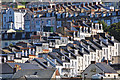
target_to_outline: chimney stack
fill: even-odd
[[[57,64],[57,60],[55,59],[54,58],[54,63]]]
[[[90,45],[87,45],[87,49],[90,50]]]
[[[96,62],[95,61],[91,61],[91,64],[95,64]]]
[[[69,59],[71,57],[71,53],[69,53]]]
[[[111,40],[114,41],[114,36],[111,36]]]
[[[84,48],[82,48],[82,53],[84,53]]]
[[[108,39],[105,39],[105,43],[108,44]]]
[[[21,70],[21,66],[20,66],[16,64],[14,68],[13,69],[14,73],[18,71],[19,70]]]
[[[50,62],[48,60],[47,65],[48,66],[50,66]]]
[[[102,41],[100,41],[100,46],[102,46]]]

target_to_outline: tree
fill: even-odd
[[[109,28],[106,23],[102,20],[103,21],[99,21],[99,23],[103,25],[103,30],[106,31],[109,29]]]

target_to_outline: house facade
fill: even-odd
[[[3,30],[14,29],[19,29],[17,30],[21,29],[19,30],[24,30],[24,17],[23,17],[27,11],[27,9],[23,9],[11,8],[6,8],[8,9],[3,9],[2,12],[2,17],[3,15],[2,20],[3,21],[2,28]]]

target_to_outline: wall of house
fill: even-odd
[[[118,74],[116,73],[111,73],[113,74],[109,73],[105,73],[105,77],[103,78],[113,79],[114,78],[118,78]]]
[[[21,12],[14,12],[14,25],[15,29],[20,29],[24,30],[24,17],[25,13]]]

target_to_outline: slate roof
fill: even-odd
[[[96,63],[95,65],[100,68],[100,69],[106,73],[117,73],[111,66],[106,64],[107,63]]]
[[[49,62],[43,58],[34,58],[34,62],[35,61],[41,65],[42,66],[46,68],[53,68],[53,67],[50,63],[49,67],[47,62]]]
[[[12,78],[20,78],[24,76],[27,78],[43,78],[48,79],[46,78],[50,79],[53,75],[56,69],[54,68],[50,69],[45,69],[47,70],[42,69],[38,69],[32,70],[33,69],[29,70],[21,70],[15,73]],[[36,75],[36,76],[35,77],[35,75]]]
[[[0,66],[0,74],[13,74],[13,69],[6,63],[1,63]]]
[[[40,69],[40,67],[36,64],[24,63],[7,63],[10,67],[14,68],[16,64],[20,66],[21,66],[22,71],[23,70],[28,69]]]
[[[35,64],[39,66],[41,68],[39,69],[44,69],[44,67],[40,65],[38,64],[40,63],[35,62],[37,61],[32,60],[24,62],[26,63]]]

